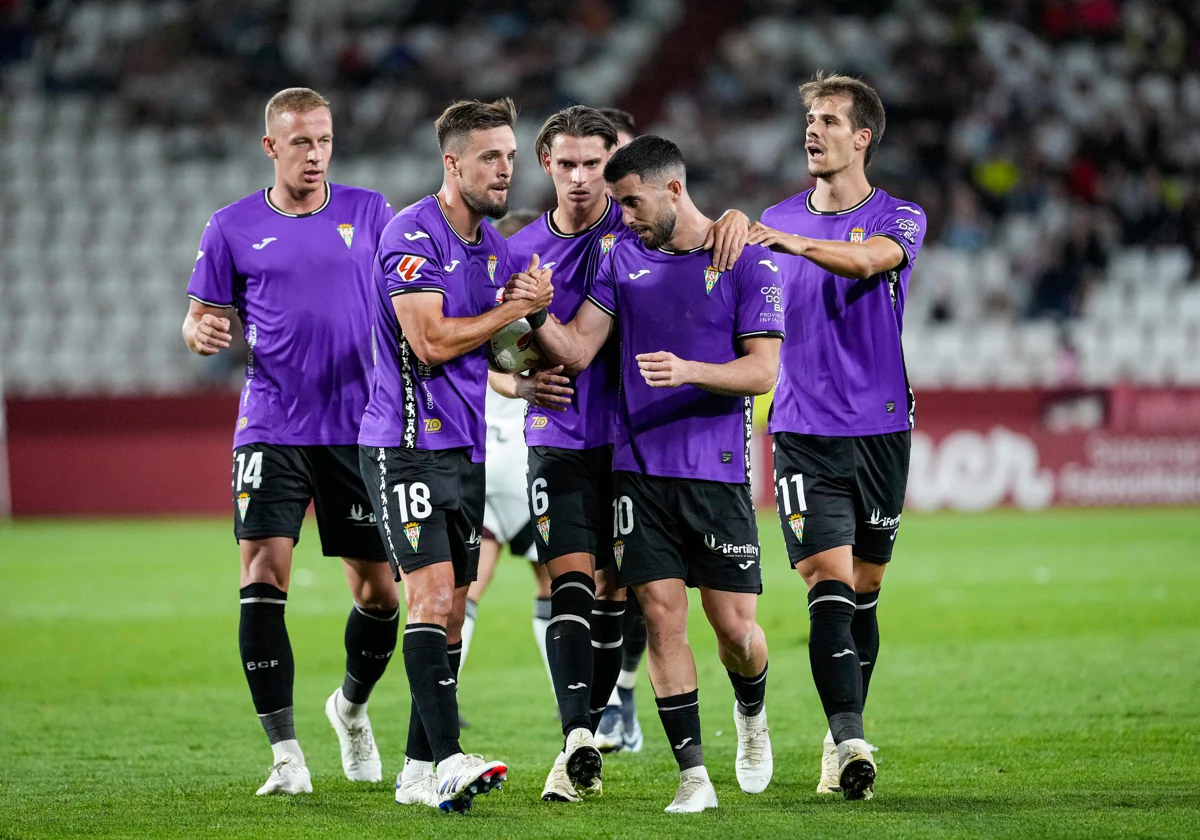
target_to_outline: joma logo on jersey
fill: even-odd
[[[542,416],[536,416],[533,420],[531,427],[533,429],[540,429],[546,427],[548,421],[546,417]]]
[[[797,513],[788,517],[788,523],[798,542],[803,544],[804,520],[804,515]]]
[[[722,273],[713,266],[710,266],[704,270],[704,278],[706,290],[706,294],[710,294],[713,288],[718,281]]]
[[[607,255],[615,242],[615,234],[610,233],[603,236],[600,241],[602,256]]]
[[[618,571],[622,567],[625,545],[623,541],[618,539],[614,542],[613,551],[614,558]]]
[[[495,273],[498,263],[498,257],[494,255],[488,256],[487,264],[487,268],[489,279],[494,282]]]
[[[537,521],[536,526],[539,533],[546,545],[549,545],[550,527],[550,518],[547,516],[540,516]]]
[[[396,268],[396,272],[400,280],[404,282],[411,282],[423,276],[418,272],[427,261],[426,258],[413,255],[403,255],[399,261]]]
[[[863,243],[865,232],[865,228],[856,227],[851,230],[849,234],[849,241],[853,243]]]
[[[337,229],[348,249],[351,248],[355,229],[354,224],[338,224]]]
[[[427,418],[425,421],[425,433],[437,433],[441,431],[442,427],[442,421],[437,418]]]

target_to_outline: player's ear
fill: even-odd
[[[667,183],[667,188],[672,195],[673,199],[677,201],[681,196],[683,192],[683,182],[678,179],[673,179]]]
[[[278,155],[275,149],[275,144],[274,139],[269,135],[264,135],[262,139],[262,144],[264,152],[270,159],[277,159]]]
[[[458,158],[455,154],[447,152],[443,156],[444,169],[448,172],[457,172],[458,168]]]
[[[540,162],[541,162],[542,167],[547,174],[551,174],[551,158],[549,153],[542,153]]]
[[[857,132],[855,138],[855,150],[860,151],[867,148],[871,140],[872,134],[869,128],[864,127]]]

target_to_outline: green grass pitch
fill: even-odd
[[[603,799],[580,806],[543,805],[539,790],[561,741],[553,714],[552,694],[530,634],[531,578],[523,561],[506,559],[480,611],[476,637],[461,679],[465,748],[510,762],[510,783],[461,817],[393,805],[393,779],[401,764],[409,705],[399,656],[371,701],[371,715],[384,759],[384,783],[353,786],[341,776],[336,740],[323,717],[323,701],[342,678],[342,631],[349,602],[339,562],[320,558],[312,521],[298,551],[288,616],[297,664],[297,729],[313,773],[314,795],[295,798],[256,798],[271,758],[237,663],[236,549],[225,521],[49,522],[0,526],[0,837],[674,837],[1143,837],[1200,836],[1200,511],[1183,509],[906,516],[881,601],[882,651],[867,711],[867,738],[880,747],[876,801],[856,804],[814,794],[824,721],[808,670],[803,585],[784,562],[779,529],[771,517],[762,519],[765,589],[758,612],[772,652],[767,706],[775,755],[775,780],[762,796],[744,796],[735,783],[732,695],[701,612],[693,608],[691,636],[699,666],[705,753],[720,799],[720,809],[699,815],[664,815],[678,779],[643,675],[637,691],[647,748],[608,759]]]

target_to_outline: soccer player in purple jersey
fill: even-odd
[[[613,554],[621,584],[633,585],[645,613],[650,643],[650,671],[661,719],[680,769],[680,786],[668,813],[695,812],[718,805],[703,759],[695,664],[687,642],[687,586],[697,586],[736,696],[734,716],[738,732],[737,777],[745,792],[760,793],[771,780],[772,762],[764,705],[767,664],[767,642],[754,616],[761,583],[757,529],[748,481],[752,396],[769,392],[777,373],[784,313],[765,291],[776,283],[770,253],[760,247],[743,254],[730,271],[718,269],[706,247],[714,225],[692,204],[685,187],[685,167],[678,146],[662,138],[643,135],[612,156],[604,171],[625,222],[639,237],[616,242],[594,280],[588,298],[568,326],[549,320],[535,332],[547,358],[573,372],[586,368],[618,327],[621,381],[613,459]],[[517,277],[512,288],[529,289],[529,279]]]
[[[376,365],[360,433],[360,466],[394,573],[403,577],[408,613],[402,650],[412,698],[405,766],[397,781],[396,802],[466,810],[476,795],[488,793],[506,779],[506,764],[463,753],[459,741],[457,681],[465,603],[469,584],[476,577],[483,522],[485,486],[485,404],[488,375],[485,342],[499,329],[548,305],[553,297],[548,274],[538,271],[536,258],[529,267],[538,279],[525,275],[534,291],[502,301],[506,242],[484,218],[505,215],[516,149],[514,130],[516,107],[509,98],[493,102],[459,101],[446,109],[435,124],[445,174],[441,190],[400,211],[382,234],[374,269]]]
[[[872,798],[876,767],[864,735],[862,711],[880,643],[876,612],[882,578],[893,551],[907,483],[914,402],[906,376],[901,341],[903,312],[911,269],[922,243],[926,224],[921,207],[871,186],[864,172],[884,133],[885,111],[876,91],[855,78],[819,74],[799,89],[808,112],[806,142],[808,173],[816,178],[816,186],[767,210],[750,237],[779,253],[781,285],[786,288],[786,323],[788,332],[769,430],[773,433],[777,507],[790,560],[808,586],[811,670],[829,722],[818,792],[841,792],[847,800]]]
[[[394,214],[380,193],[326,182],[333,144],[332,118],[326,99],[310,89],[294,88],[279,92],[268,102],[263,150],[274,163],[275,184],[216,212],[204,229],[188,291],[191,301],[182,331],[190,350],[208,356],[230,346],[228,309],[237,308],[250,349],[234,438],[232,503],[235,533],[241,556],[239,647],[251,696],[274,753],[274,763],[258,795],[311,792],[311,780],[293,723],[294,661],[284,618],[293,552],[309,502],[314,499],[323,554],[341,557],[354,601],[345,631],[346,669],[343,685],[326,701],[326,713],[340,740],[344,773],[353,781],[380,781],[382,770],[366,709],[368,697],[387,666],[398,637],[398,594],[357,468],[358,427],[367,398],[371,360],[370,272],[379,235]]]

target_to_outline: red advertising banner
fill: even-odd
[[[1119,388],[1076,392],[1041,391],[934,392],[918,396],[906,509],[981,511],[1002,505],[1034,510],[1055,506],[1200,505],[1200,390]],[[757,449],[763,468],[756,476],[756,502],[764,507],[772,504],[769,438],[764,436]]]
[[[1200,505],[1200,389],[1149,389],[1121,387],[1090,391],[943,391],[918,394],[907,509],[981,511],[1001,505],[1035,510],[1049,506]],[[237,396],[221,393],[162,398],[9,400],[6,407],[12,506],[14,515],[115,515],[230,514],[230,455]],[[769,436],[758,434],[752,454],[757,505],[774,507]]]

